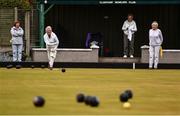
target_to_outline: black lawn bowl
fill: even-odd
[[[20,65],[16,65],[16,69],[21,69],[23,67]]]
[[[62,67],[61,72],[65,73],[67,71],[65,70],[67,69],[63,68]]]
[[[13,68],[13,65],[7,65],[6,68],[9,69]]]
[[[32,70],[34,68],[36,67],[33,65],[31,65]]]
[[[127,93],[124,93],[120,94],[119,98],[121,102],[127,102],[129,98],[128,94]]]
[[[90,106],[94,107],[98,107],[100,103],[97,97],[93,96],[92,98],[91,96],[90,102]]]
[[[45,99],[41,96],[36,96],[35,98],[34,96],[33,102],[34,106],[39,107],[43,107],[45,103]]]
[[[78,95],[77,93],[76,99],[78,103],[81,103],[85,101],[85,95],[83,93],[79,93]]]
[[[128,97],[128,99],[132,99],[133,97],[133,92],[131,90],[127,90],[123,93],[127,93]]]
[[[90,105],[92,96],[86,96],[84,101],[86,105]]]

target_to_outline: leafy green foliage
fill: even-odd
[[[22,9],[29,10],[31,7],[31,3],[30,5],[29,0],[0,0],[0,8],[12,8],[17,7]]]

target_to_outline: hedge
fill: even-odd
[[[30,10],[31,6],[31,3],[30,5],[29,0],[0,0],[0,8],[12,8],[17,7],[21,9],[28,10]]]

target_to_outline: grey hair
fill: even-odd
[[[157,21],[153,21],[151,25],[157,25],[158,27],[158,22]]]

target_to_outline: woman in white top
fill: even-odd
[[[53,69],[54,59],[55,61],[57,51],[56,50],[59,44],[59,41],[55,33],[51,31],[53,30],[52,29],[51,26],[47,26],[45,30],[46,32],[44,35],[44,40],[46,44],[48,58],[49,62],[49,67],[51,71]]]
[[[24,30],[20,27],[20,23],[21,22],[17,21],[13,24],[15,25],[11,28],[10,32],[12,36],[12,39],[10,41],[12,44],[13,57],[13,61],[16,62],[20,62],[22,59],[23,42],[23,40]]]
[[[149,30],[149,47],[150,45],[149,50],[149,67],[150,69],[153,68],[153,64],[154,64],[154,68],[156,69],[158,68],[159,58],[159,53],[163,40],[163,38],[162,33],[160,29],[158,29],[158,23],[155,21],[154,21],[151,26],[152,26],[152,29]]]

